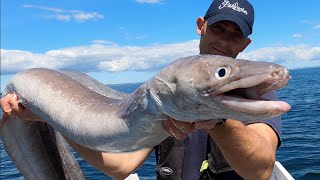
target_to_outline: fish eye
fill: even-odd
[[[225,67],[221,67],[219,68],[218,68],[215,74],[217,78],[224,78],[227,74],[227,70],[229,70]]]
[[[218,73],[219,77],[224,77],[226,73],[226,71],[223,67],[222,69],[219,69]]]

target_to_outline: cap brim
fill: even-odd
[[[225,20],[231,21],[237,24],[242,32],[242,33],[244,37],[248,37],[251,33],[251,30],[246,22],[242,19],[234,15],[230,14],[217,14],[213,16],[208,18],[208,25],[211,25],[217,22]]]

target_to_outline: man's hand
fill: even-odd
[[[2,98],[1,99],[1,107],[4,115],[9,116],[10,116],[14,107],[16,110],[18,105],[17,98],[16,94],[9,94],[7,95]]]
[[[200,121],[193,123],[186,122],[173,119],[174,118],[170,118],[167,120],[163,121],[163,127],[169,136],[174,137],[178,139],[183,139],[185,138],[192,132],[199,129],[207,129],[207,130],[211,129],[216,126],[217,121],[215,120],[208,120]]]
[[[19,103],[19,100],[17,95],[15,94],[9,94],[1,98],[1,106],[3,113],[3,118],[4,120],[8,118],[9,116],[13,115],[17,116],[22,119],[26,120],[35,121],[39,121],[43,122],[40,118],[28,110]]]

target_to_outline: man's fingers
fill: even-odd
[[[187,137],[194,129],[195,131],[194,123],[190,123],[181,121],[175,120],[171,118],[168,118],[170,119],[164,121],[163,124],[164,129],[169,136],[174,137],[178,139],[183,139]]]
[[[14,94],[9,94],[7,95],[2,98],[1,99],[1,107],[3,111],[5,114],[10,115],[12,111],[12,109],[16,108],[18,103],[14,102],[17,101],[17,96]]]
[[[0,131],[1,131],[9,117],[10,116],[11,116],[13,108],[18,104],[14,102],[17,100],[17,96],[14,94],[9,94],[1,98],[0,103],[3,113],[4,111],[2,118],[0,122]]]
[[[171,119],[168,121],[171,121],[177,129],[184,133],[184,134],[188,134],[194,130],[195,128],[193,123],[191,123],[175,120]]]
[[[213,128],[213,126],[214,128],[217,122],[216,120],[205,120],[203,121],[199,121],[195,123],[195,128],[198,129],[206,129],[208,130]]]
[[[169,129],[171,122],[167,120],[166,120],[164,121],[163,122],[163,128],[167,134],[168,135],[172,137],[173,137],[173,134],[171,132],[170,127]]]
[[[19,111],[19,107],[18,98],[16,94],[13,94],[9,100],[9,102],[8,102],[10,105],[12,110],[17,111]]]
[[[175,126],[172,122],[173,121],[168,120],[164,120],[166,121],[163,121],[163,127],[166,132],[169,136],[174,137],[178,139],[183,139],[187,137],[189,135],[187,134],[186,134],[181,131],[177,128]]]
[[[174,137],[177,139],[182,139],[186,138],[189,134],[186,134],[180,131],[179,129],[175,128],[170,128],[171,133],[173,136]]]

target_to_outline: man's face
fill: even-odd
[[[210,54],[227,56],[235,58],[239,53],[244,50],[251,41],[249,38],[245,38],[242,33],[240,29],[234,22],[228,21],[220,21],[208,27],[207,21],[205,21],[201,30],[200,49],[200,54]]]

